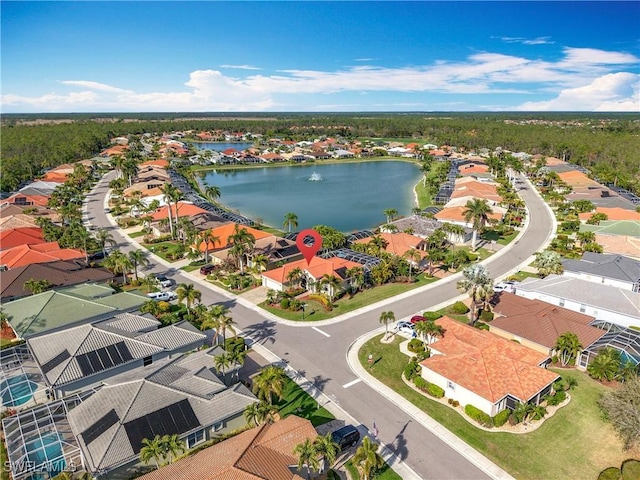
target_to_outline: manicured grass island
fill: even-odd
[[[608,388],[590,378],[587,374],[576,370],[554,370],[561,375],[575,378],[579,384],[570,391],[571,401],[543,423],[538,429],[526,434],[488,432],[475,427],[452,408],[425,397],[405,384],[400,376],[409,358],[400,352],[398,346],[405,338],[397,337],[391,344],[381,344],[379,335],[368,341],[358,353],[359,359],[368,372],[398,393],[402,395],[434,419],[516,478],[526,480],[596,479],[602,470],[612,465],[619,465],[626,459],[638,456],[632,452],[623,452],[622,445],[611,426],[604,421],[596,402]],[[375,359],[370,368],[367,359],[370,353]]]

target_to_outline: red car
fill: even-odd
[[[410,320],[411,323],[414,324],[419,322],[426,321],[426,318],[422,316],[418,315],[414,315]]]

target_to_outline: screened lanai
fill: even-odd
[[[95,392],[91,390],[19,412],[2,420],[2,424],[5,437],[9,465],[13,480],[21,480],[31,478],[46,479],[54,477],[62,471],[74,471],[83,469],[82,454],[67,420],[67,412]]]
[[[32,357],[27,344],[22,344],[3,350],[0,356],[0,394],[3,409],[21,409],[29,407],[39,401],[46,401],[46,388],[40,370]]]
[[[365,272],[368,273],[371,269],[373,267],[383,262],[380,258],[343,248],[344,249],[331,250],[318,255],[320,257],[326,259],[333,257],[341,258],[361,264]]]
[[[583,351],[580,357],[580,366],[586,367],[599,351],[606,347],[610,347],[620,352],[621,360],[623,364],[629,361],[636,365],[640,365],[640,332],[609,322],[600,320],[596,320],[591,324],[608,332]]]

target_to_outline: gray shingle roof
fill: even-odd
[[[161,324],[158,320],[152,319],[142,316],[129,313],[115,315],[113,318],[101,323],[100,326],[104,325],[124,332],[135,333],[148,331],[151,329],[156,330]]]
[[[572,272],[598,276],[634,283],[640,281],[640,262],[621,255],[611,254],[602,254],[585,252],[581,260],[565,260],[562,262],[565,270]]]
[[[137,336],[136,339],[147,343],[162,347],[169,350],[175,350],[199,342],[206,340],[206,334],[199,331],[186,321],[184,321]]]

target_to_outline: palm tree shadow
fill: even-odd
[[[266,320],[265,321],[247,326],[243,331],[246,337],[251,337],[255,343],[265,344],[266,342],[275,343],[275,339],[274,337],[277,331],[275,327],[277,322]]]

